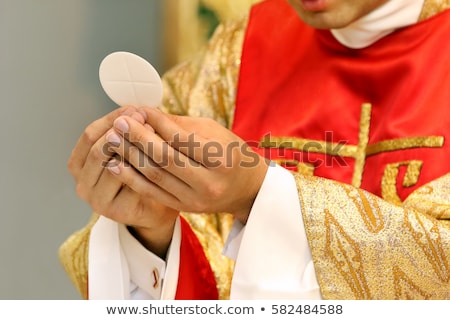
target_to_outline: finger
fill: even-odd
[[[116,178],[119,181],[127,186],[142,197],[156,200],[161,203],[177,210],[181,209],[181,203],[179,199],[171,193],[168,192],[139,173],[136,169],[122,161],[118,162],[112,159],[110,163],[107,167],[107,170],[111,172]]]
[[[139,210],[140,202],[140,195],[130,188],[125,185],[114,176],[111,173],[107,172],[110,176],[112,176],[117,183],[120,183],[121,186],[114,198],[109,201],[104,203],[104,207],[102,215],[120,223],[128,225],[134,223],[136,223],[136,219],[135,215],[139,215]]]
[[[140,110],[146,113],[146,121],[155,131],[159,135],[175,149],[199,163],[205,164],[205,146],[210,147],[218,147],[216,146],[210,145],[212,142],[202,135],[197,132],[201,121],[201,126],[208,125],[209,119],[204,118],[204,119],[166,114],[155,108],[141,108]],[[201,131],[209,131],[203,129]]]
[[[114,128],[118,129],[124,139],[121,141],[127,141],[142,151],[144,155],[141,155],[141,160],[148,157],[150,159],[161,168],[167,171],[179,179],[191,186],[202,174],[198,170],[202,168],[200,164],[191,159],[171,146],[157,134],[149,130],[134,120],[126,116],[120,117],[114,122]],[[129,158],[131,149],[128,149],[129,145],[125,145],[126,149],[121,151],[117,150],[115,152],[120,152],[125,159],[134,164],[139,171],[143,165],[139,165],[138,158],[132,159]]]
[[[165,169],[168,164],[161,163],[157,163],[135,145],[131,143],[127,140],[117,134],[115,137],[108,136],[108,139],[113,140],[120,139],[120,146],[116,144],[111,149],[121,157],[126,160],[125,166],[130,164],[134,169],[156,185],[165,190],[171,193],[179,195],[190,193],[190,188],[187,183],[175,176]]]
[[[82,135],[81,135],[72,151],[70,158],[69,156],[68,166],[69,170],[73,176],[77,176],[85,164],[87,156],[93,146],[98,140],[101,137],[112,127],[113,122],[119,115],[131,113],[131,112],[136,110],[136,108],[128,107],[124,107],[115,110],[103,117],[95,121],[86,128]]]
[[[115,175],[108,170],[104,170],[101,175],[97,182],[97,183],[90,193],[89,203],[95,212],[105,215],[109,212],[113,202],[117,196],[123,188],[123,183],[117,179]],[[110,160],[119,162],[121,160],[113,159]]]
[[[117,136],[112,128],[109,131],[96,141],[94,145],[90,149],[88,153],[83,167],[79,172],[77,176],[77,192],[80,197],[86,200],[89,196],[90,190],[95,187],[103,173],[106,166],[115,154],[114,146],[120,145],[121,141],[118,139],[112,140]]]

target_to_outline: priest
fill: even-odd
[[[69,164],[80,197],[89,203],[95,213],[86,227],[70,236],[60,249],[60,258],[68,274],[84,298],[99,299],[450,299],[450,116],[449,112],[450,56],[450,0],[266,0],[252,7],[247,17],[220,26],[206,48],[192,59],[175,67],[163,76],[164,96],[161,109],[132,107],[118,109],[89,125],[74,148]]]

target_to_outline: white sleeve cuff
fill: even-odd
[[[89,299],[115,300],[124,299],[174,299],[177,287],[180,254],[179,250],[181,241],[181,231],[179,217],[176,223],[172,240],[167,257],[167,263],[143,247],[129,232],[125,226],[101,216],[92,229],[89,244],[89,275],[88,279]]]
[[[289,171],[277,165],[271,164],[261,188],[251,210],[249,218],[245,228],[235,224],[225,247],[225,251],[230,257],[237,256],[232,282],[231,299],[321,299],[319,287],[316,277],[310,250],[308,245],[299,202],[298,193],[294,177]]]

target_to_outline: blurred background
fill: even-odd
[[[57,254],[59,246],[73,232],[84,226],[91,214],[90,208],[76,196],[74,182],[67,170],[67,161],[78,138],[88,124],[117,107],[104,93],[98,80],[98,66],[104,57],[114,51],[130,51],[148,59],[161,74],[180,60],[188,58],[203,44],[220,21],[234,17],[246,11],[253,0],[30,0],[0,0],[0,106],[1,110],[0,141],[1,156],[0,161],[0,299],[76,299],[80,298],[61,267]]]

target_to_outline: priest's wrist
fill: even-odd
[[[166,259],[167,252],[171,242],[173,235],[177,214],[174,219],[168,219],[162,223],[157,227],[127,226],[127,228],[133,237],[139,241],[145,248],[159,257],[164,260]]]

